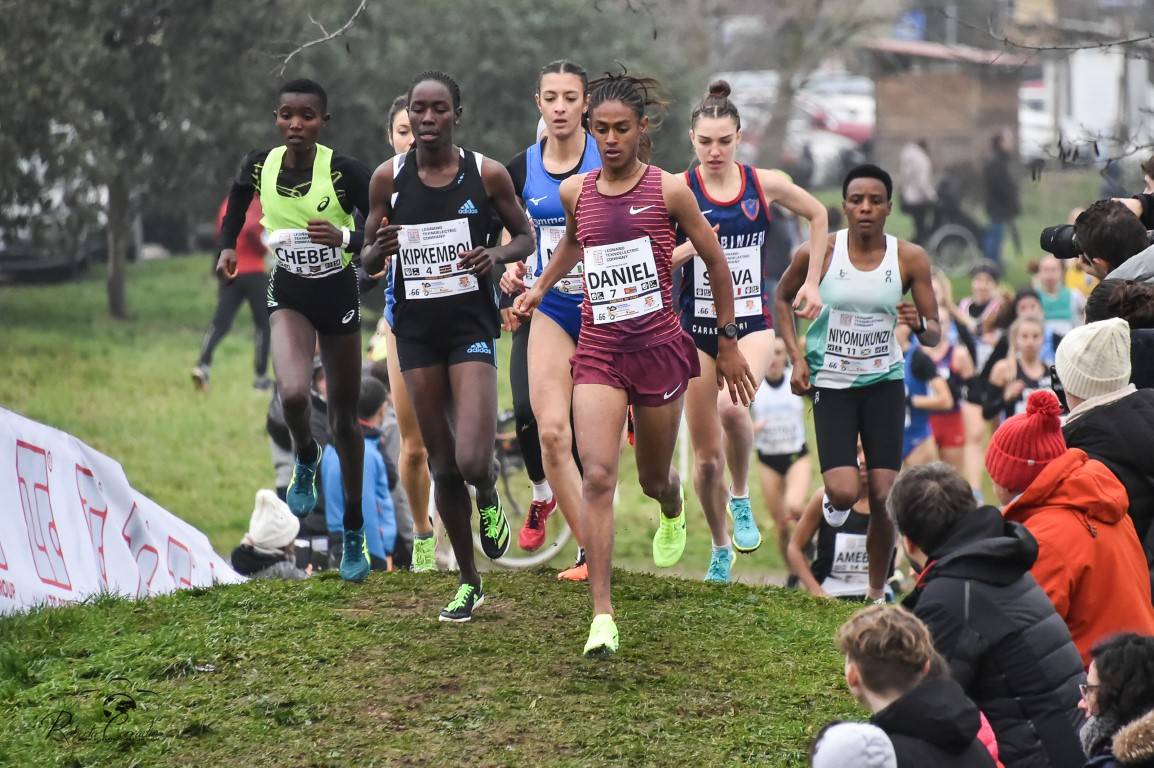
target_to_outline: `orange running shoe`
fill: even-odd
[[[532,552],[540,548],[544,542],[546,534],[546,523],[549,516],[556,508],[557,504],[555,496],[546,501],[533,501],[530,506],[522,528],[519,533],[518,542],[520,548],[525,551]]]
[[[588,581],[588,568],[585,556],[584,550],[580,548],[577,562],[569,568],[558,573],[557,580],[580,581]]]

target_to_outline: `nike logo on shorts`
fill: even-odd
[[[539,205],[542,201],[547,199],[548,195],[536,198],[530,198],[529,202],[534,205]]]
[[[680,389],[682,385],[678,383],[678,386],[674,388],[674,390],[667,392],[663,394],[663,399],[667,400],[673,397]]]
[[[632,215],[636,215],[650,209],[654,207],[654,205],[649,205],[642,207],[638,208],[631,206],[628,212]]]
[[[353,318],[356,313],[355,309],[347,312],[341,320],[342,324],[348,324]]]

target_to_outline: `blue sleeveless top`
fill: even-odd
[[[526,156],[526,175],[522,196],[533,225],[537,246],[537,252],[532,271],[533,277],[540,277],[566,228],[565,212],[560,198],[559,189],[563,179],[552,175],[544,168],[541,143],[537,142],[527,149]],[[580,261],[574,270],[555,285],[550,292],[579,305],[583,298],[583,265]],[[595,139],[586,133],[586,142],[580,165],[573,173],[585,173],[601,167],[601,160]]]
[[[714,200],[706,190],[699,167],[686,172],[686,180],[710,226],[719,226],[718,237],[726,256],[734,282],[735,320],[739,329],[739,336],[772,327],[770,309],[765,297],[764,260],[763,248],[770,223],[770,215],[755,167],[739,164],[743,184],[737,198],[727,202]],[[683,328],[695,337],[717,337],[716,311],[705,265],[698,256],[682,266],[681,317]]]

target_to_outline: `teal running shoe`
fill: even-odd
[[[731,572],[733,561],[733,555],[729,547],[721,549],[713,548],[710,563],[704,582],[729,583],[731,580]]]
[[[733,541],[734,547],[739,553],[748,554],[754,552],[761,546],[762,537],[753,515],[749,497],[732,497],[729,504],[729,511],[733,520]]]
[[[286,495],[286,502],[294,515],[302,519],[308,516],[313,510],[317,503],[317,476],[321,455],[320,445],[314,442],[316,449],[316,460],[309,463],[304,463],[297,459]]]
[[[346,530],[343,535],[343,550],[339,570],[340,575],[343,580],[358,583],[364,581],[370,570],[370,565],[364,531],[363,525],[359,530]]]

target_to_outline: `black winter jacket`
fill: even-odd
[[[977,738],[980,725],[979,710],[957,683],[947,678],[931,678],[924,681],[889,706],[874,715],[871,722],[886,732],[894,746],[898,768],[992,768],[995,764],[989,753]]]
[[[1082,449],[1092,458],[1103,462],[1125,487],[1130,500],[1129,513],[1146,554],[1147,561],[1154,568],[1154,465],[1154,389],[1141,389],[1114,402],[1097,406],[1069,421],[1062,430],[1068,446]]]
[[[1079,655],[1066,626],[1029,571],[1037,557],[1037,542],[1022,525],[1005,521],[995,507],[982,507],[969,514],[937,552],[928,553],[930,560],[916,588],[903,604],[928,625],[937,650],[949,661],[952,676],[989,720],[998,740],[999,758],[1007,768],[1079,768],[1083,760],[1078,732],[1081,722],[1079,685],[1085,679]]]

